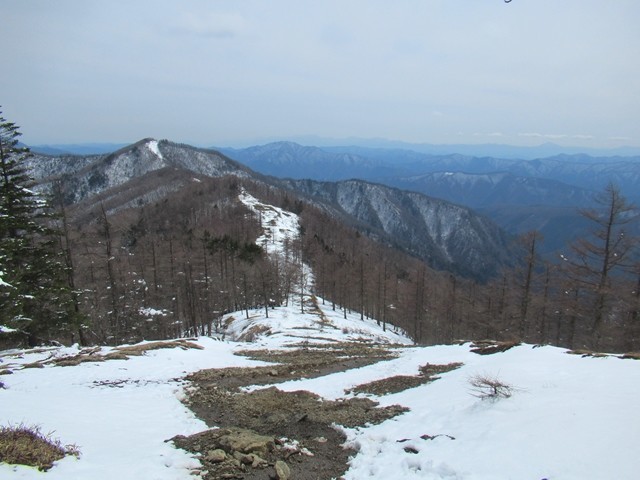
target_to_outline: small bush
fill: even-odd
[[[491,399],[495,400],[501,398],[508,398],[512,396],[515,389],[513,386],[503,382],[496,378],[486,375],[475,375],[468,380],[471,387],[472,394],[477,397],[483,399]]]
[[[23,425],[15,427],[8,427],[0,426],[0,462],[23,465],[32,466],[44,471],[50,469],[55,461],[62,459],[67,455],[79,456],[78,446],[72,445],[62,445],[59,440],[51,438],[51,434],[42,434],[39,427],[35,426],[31,427]]]

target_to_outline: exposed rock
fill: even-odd
[[[218,442],[222,449],[229,453],[234,452],[238,452],[246,454],[253,453],[264,456],[274,448],[274,438],[257,434],[250,430],[233,428],[235,429],[225,429],[229,432],[219,437]]]
[[[227,456],[225,451],[221,449],[217,449],[213,450],[210,450],[205,458],[206,460],[211,462],[214,463],[218,463],[222,462],[226,460]]]
[[[276,478],[279,480],[287,480],[291,478],[291,474],[289,466],[283,461],[279,460],[275,463]]]

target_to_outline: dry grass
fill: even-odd
[[[205,348],[186,339],[179,339],[172,341],[164,341],[152,342],[120,347],[116,348],[116,351],[131,356],[141,355],[148,351],[169,348],[180,348],[184,350],[191,349],[201,349]]]
[[[619,358],[625,359],[629,359],[640,360],[640,352],[629,352],[624,354]]]
[[[609,356],[608,354],[603,353],[590,350],[586,349],[576,349],[572,350],[566,352],[569,354],[576,355],[579,355],[585,358],[587,357],[598,358],[605,358]]]
[[[487,399],[496,400],[502,398],[508,398],[512,396],[515,390],[515,387],[500,380],[496,377],[478,374],[469,379],[469,383],[471,386],[472,395],[482,399]]]
[[[259,325],[254,325],[242,333],[237,339],[237,341],[248,342],[253,342],[260,335],[266,335],[271,334],[271,330],[269,326],[257,324]]]
[[[62,445],[59,440],[51,438],[51,434],[43,434],[39,427],[20,425],[16,427],[0,427],[0,462],[31,466],[45,471],[51,468],[54,462],[63,458],[68,455],[79,456],[78,446],[72,445]]]
[[[475,341],[471,346],[471,352],[482,355],[487,355],[504,352],[508,350],[521,344],[519,341],[504,341],[484,340],[479,341]]]
[[[180,339],[171,341],[161,341],[144,343],[133,345],[118,347],[111,352],[105,355],[101,355],[101,347],[96,347],[82,350],[78,355],[62,357],[52,361],[58,366],[75,366],[87,362],[101,362],[107,360],[126,360],[132,356],[142,356],[148,351],[171,348],[192,349],[203,349],[203,347],[185,339]],[[38,362],[38,367],[43,367],[45,362]]]

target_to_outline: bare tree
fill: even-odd
[[[587,293],[585,300],[589,303],[592,316],[591,334],[594,348],[599,348],[601,339],[603,323],[609,308],[618,295],[614,286],[630,266],[632,253],[637,246],[637,239],[630,235],[626,229],[627,225],[637,218],[636,206],[627,202],[616,185],[610,184],[595,198],[600,208],[586,209],[581,211],[582,216],[592,222],[594,226],[590,236],[580,238],[571,245],[572,257],[566,260],[568,274],[577,287]]]

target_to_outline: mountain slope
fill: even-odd
[[[305,180],[283,182],[294,190],[315,200],[325,202],[342,212],[345,219],[351,218],[357,220],[356,226],[427,261],[433,268],[452,271],[465,276],[486,280],[495,274],[500,267],[509,263],[512,259],[513,252],[510,248],[510,239],[491,221],[466,208],[413,192],[407,192],[377,184],[354,180],[331,183]]]
[[[546,240],[541,246],[541,252],[553,254],[567,246],[574,238],[588,234],[588,226],[580,216],[579,209],[594,207],[594,196],[610,182],[615,183],[628,200],[636,203],[640,202],[640,157],[593,157],[585,154],[559,155],[528,160],[509,158],[483,157],[434,151],[428,153],[400,148],[376,148],[353,146],[316,148],[281,142],[240,150],[226,151],[230,156],[249,161],[256,170],[287,178],[323,180],[338,180],[357,178],[417,192],[466,206],[483,213],[511,234],[518,235],[535,229],[541,232]]]
[[[340,218],[362,231],[427,261],[434,268],[452,271],[465,276],[487,280],[503,265],[511,262],[512,254],[508,246],[509,239],[491,222],[468,209],[418,194],[404,192],[379,185],[355,181],[344,181],[337,184],[299,181],[283,182],[265,177],[215,151],[199,149],[166,141],[146,139],[111,154],[85,157],[34,157],[31,161],[32,175],[44,184],[63,178],[66,203],[82,205],[78,210],[91,214],[99,204],[103,204],[111,211],[140,207],[183,190],[199,178],[232,176],[255,181],[276,188],[286,187],[297,195],[304,195],[325,206],[326,211],[339,212]],[[296,145],[278,145],[279,152],[284,146],[298,152]],[[306,149],[313,153],[318,153],[320,149]]]
[[[540,206],[538,205],[585,207],[593,203],[593,195],[592,191],[544,178],[519,176],[506,172],[478,174],[472,174],[461,172],[435,172],[422,175],[389,179],[389,183],[399,188],[416,191],[455,203],[471,206],[477,208],[508,205],[513,206]]]
[[[139,178],[151,172],[167,168],[181,169],[192,173],[215,177],[234,175],[247,178],[251,175],[246,167],[214,151],[200,149],[163,140],[145,139],[110,154],[84,157],[80,156],[64,156],[60,157],[34,156],[30,161],[30,170],[34,178],[42,183],[47,183],[62,176],[66,184],[66,202],[75,203],[109,189],[118,187],[133,179]]]

